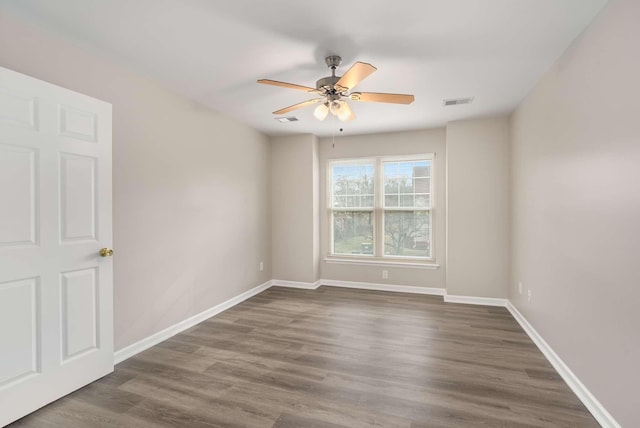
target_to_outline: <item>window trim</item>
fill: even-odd
[[[325,194],[327,214],[326,218],[328,235],[328,252],[325,258],[325,262],[332,263],[379,265],[399,265],[437,268],[435,253],[435,235],[434,231],[436,222],[435,167],[435,153],[382,156],[375,156],[327,159],[325,182],[326,190]],[[384,255],[384,223],[385,211],[417,211],[415,209],[407,210],[400,207],[396,209],[384,209],[384,183],[383,162],[415,161],[418,160],[427,160],[431,161],[429,186],[430,196],[430,207],[417,210],[429,212],[430,220],[429,235],[430,257],[413,257],[390,255]],[[353,211],[373,212],[373,238],[374,254],[345,254],[333,253],[334,244],[333,221],[333,212],[342,210],[332,208],[333,202],[333,186],[332,167],[337,164],[352,164],[355,163],[374,163],[374,205],[373,209],[363,208],[359,210],[351,209],[344,209],[343,211],[355,212]]]
[[[364,265],[380,267],[406,267],[422,269],[438,269],[440,265],[432,261],[422,261],[425,259],[420,259],[420,261],[402,261],[382,259],[377,258],[369,259],[359,258],[346,256],[341,258],[339,255],[329,256],[329,255],[324,258],[324,262],[331,264],[360,265]]]

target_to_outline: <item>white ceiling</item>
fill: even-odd
[[[169,88],[270,135],[305,133],[327,136],[344,127],[344,134],[359,134],[440,126],[449,121],[508,112],[514,108],[579,33],[591,22],[607,0],[327,0],[323,1],[261,0],[1,0],[0,8],[63,36],[84,47],[133,69]],[[330,117],[322,123],[313,118],[311,107],[293,112],[300,122],[282,123],[274,120],[273,110],[313,98],[304,92],[256,84],[256,79],[265,78],[313,86],[318,78],[330,75],[323,58],[330,54],[342,55],[343,65],[336,74],[341,75],[355,61],[369,62],[379,69],[355,88],[359,91],[405,93],[415,94],[416,101],[410,105],[399,105],[350,102],[358,119],[347,124]],[[442,100],[469,96],[476,98],[471,105],[443,107]]]

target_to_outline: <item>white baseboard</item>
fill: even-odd
[[[312,283],[310,282],[301,282],[297,281],[279,280],[275,279],[271,281],[273,286],[287,287],[290,288],[309,289],[313,290],[319,287],[321,283],[320,280]]]
[[[444,295],[445,290],[440,288],[424,287],[400,285],[376,283],[333,280],[328,280],[320,280],[321,285],[336,287],[359,289],[380,291],[384,291],[408,293],[432,295],[436,295],[440,296]]]
[[[501,307],[507,307],[508,301],[507,299],[499,298],[475,297],[471,296],[451,295],[445,292],[444,297],[444,301],[448,303],[457,303],[464,304],[479,305]]]
[[[114,354],[114,363],[117,364],[157,344],[197,324],[236,305],[253,296],[271,287],[273,281],[268,281],[220,304],[175,324],[165,329],[117,351]]]
[[[621,426],[596,398],[593,395],[550,346],[509,300],[506,307],[524,330],[571,389],[603,428],[620,428]]]

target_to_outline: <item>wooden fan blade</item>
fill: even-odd
[[[374,102],[392,103],[399,104],[411,104],[415,100],[414,95],[403,94],[383,93],[375,93],[359,92],[355,92],[350,95],[350,99],[355,101]]]
[[[324,98],[316,98],[318,99],[313,99],[309,100],[289,106],[273,112],[273,114],[278,115],[287,113],[293,110],[294,110],[314,104],[324,100]]]
[[[273,80],[265,79],[258,79],[257,83],[265,84],[282,87],[299,90],[307,92],[313,92],[317,89],[310,87],[283,82]]]
[[[336,83],[336,85],[347,89],[351,89],[357,85],[360,82],[377,70],[377,68],[370,64],[361,62],[356,62]]]

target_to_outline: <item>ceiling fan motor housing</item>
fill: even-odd
[[[333,89],[340,78],[340,76],[328,76],[318,80],[316,83],[316,87],[318,90],[329,89]]]

